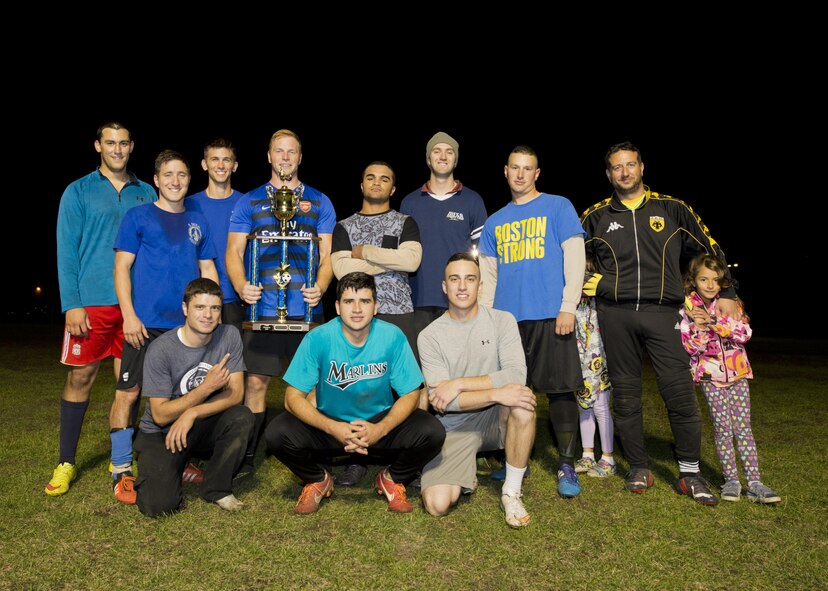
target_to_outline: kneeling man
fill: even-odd
[[[528,525],[530,518],[521,501],[522,482],[535,436],[535,394],[525,385],[527,368],[516,319],[508,312],[478,305],[480,272],[477,261],[471,254],[463,252],[449,257],[442,285],[448,300],[448,311],[420,332],[418,345],[426,387],[421,393],[420,408],[427,409],[430,402],[447,433],[442,451],[423,468],[421,483],[424,506],[434,516],[444,516],[458,501],[463,492],[472,492],[476,486],[476,456],[478,452],[506,449],[506,477],[502,488],[501,503],[507,523],[514,528]]]
[[[230,511],[239,511],[243,505],[232,493],[232,479],[242,463],[254,421],[252,413],[243,403],[245,367],[242,354],[242,341],[239,331],[232,325],[220,324],[223,296],[220,287],[211,279],[199,278],[191,281],[184,291],[182,308],[187,321],[184,325],[166,332],[150,343],[144,361],[142,395],[148,399],[135,445],[138,452],[137,505],[143,514],[153,517],[178,511],[182,503],[182,474],[193,454],[211,459],[200,486],[200,497]]]

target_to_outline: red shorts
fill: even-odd
[[[122,355],[124,337],[122,328],[123,320],[118,304],[109,306],[92,306],[84,307],[91,324],[91,328],[86,337],[75,337],[65,330],[60,363],[71,366],[82,366],[97,362],[110,356],[120,359]]]

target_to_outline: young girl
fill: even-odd
[[[691,369],[694,381],[699,383],[707,401],[713,423],[715,445],[722,467],[725,483],[722,489],[721,499],[729,501],[740,501],[741,488],[733,439],[740,455],[748,485],[745,495],[751,501],[766,504],[778,503],[782,500],[776,493],[761,482],[757,452],[750,421],[750,398],[748,382],[753,376],[743,345],[751,338],[752,332],[747,315],[740,321],[725,317],[716,318],[714,308],[721,289],[727,287],[724,266],[717,258],[707,255],[699,255],[690,262],[684,281],[687,298],[682,311],[681,333],[684,346],[691,356]]]
[[[575,471],[594,477],[606,477],[616,473],[616,466],[613,455],[614,426],[610,409],[610,398],[611,388],[606,367],[604,349],[597,318],[597,313],[593,297],[582,296],[576,310],[576,341],[581,362],[585,388],[575,394],[579,407],[579,417],[580,433],[583,446],[583,457],[575,463]],[[603,455],[597,463],[594,454],[594,441],[597,421]],[[591,276],[596,270],[589,254],[586,263],[586,275]]]

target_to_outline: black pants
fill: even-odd
[[[253,416],[249,409],[242,405],[236,405],[218,414],[195,421],[187,436],[187,447],[181,452],[173,453],[165,448],[166,433],[139,433],[134,446],[138,454],[138,476],[136,482],[137,504],[140,511],[151,518],[178,511],[183,500],[181,477],[184,469],[193,454],[212,454],[199,494],[202,499],[211,503],[232,493],[232,479],[242,463],[254,422]]]
[[[423,466],[439,453],[445,439],[445,429],[434,416],[417,408],[408,418],[391,431],[382,439],[369,447],[369,453],[366,457],[367,463],[390,464],[389,473],[394,481],[405,485],[412,481]],[[333,437],[301,421],[289,412],[285,411],[273,419],[266,428],[264,435],[268,450],[297,476],[303,483],[320,482],[324,475],[324,465],[330,458],[343,456],[345,452],[341,443]],[[377,423],[388,414],[387,410],[368,420],[373,423]]]
[[[606,353],[606,362],[612,387],[613,413],[616,430],[631,468],[647,468],[649,463],[644,441],[642,405],[642,379],[643,353],[646,349],[654,369],[660,394],[665,403],[674,439],[677,460],[692,462],[699,461],[701,453],[701,416],[689,368],[689,357],[682,345],[679,327],[680,317],[677,307],[641,303],[636,311],[632,305],[608,305],[598,300],[598,318]]]

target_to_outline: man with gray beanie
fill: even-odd
[[[429,180],[421,187],[407,195],[401,202],[400,212],[413,217],[419,226],[422,249],[422,260],[419,269],[409,275],[416,318],[423,328],[446,311],[448,303],[442,288],[442,283],[445,266],[450,256],[458,252],[473,252],[476,256],[476,249],[482,228],[488,216],[482,197],[453,177],[459,158],[459,142],[447,133],[440,131],[433,135],[427,143],[426,152],[426,162],[431,172]]]

